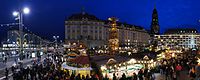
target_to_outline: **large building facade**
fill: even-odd
[[[158,48],[163,49],[169,48],[170,49],[187,49],[198,48],[200,43],[199,41],[200,39],[200,35],[199,35],[197,30],[195,29],[169,29],[162,35],[156,35],[155,34],[154,39],[157,41],[158,45],[157,44]]]
[[[108,38],[106,35],[108,35],[108,28],[104,27],[104,22],[100,20],[96,17],[83,12],[84,13],[76,14],[75,14],[69,17],[65,22],[65,42],[71,44],[69,43],[78,42],[76,41],[82,42],[87,44],[87,46],[93,46],[91,47],[99,46],[103,46],[105,41],[109,39]]]
[[[87,47],[91,48],[108,45],[109,35],[109,30],[111,26],[109,25],[108,21],[98,19],[98,18],[93,15],[88,14],[88,13],[83,12],[79,14],[75,14],[69,17],[65,22],[65,40],[66,44],[72,44],[75,42],[82,42],[86,44],[87,46]],[[147,31],[143,28],[139,26],[136,26],[128,24],[117,22],[117,32],[119,36],[119,46],[130,46],[130,47],[142,45],[146,46],[149,42],[150,37]]]

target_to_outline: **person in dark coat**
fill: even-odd
[[[137,76],[135,72],[134,72],[131,80],[137,80]]]
[[[144,76],[143,71],[141,68],[139,72],[138,71],[138,76],[139,80],[143,80],[143,74]]]
[[[83,74],[82,76],[82,80],[86,80],[85,76]]]
[[[82,75],[78,74],[75,79],[76,80],[81,80],[81,76]]]
[[[123,73],[121,78],[119,79],[122,80],[127,80],[126,77],[125,73]]]
[[[7,67],[5,70],[5,72],[6,80],[8,80],[8,75],[9,71]]]
[[[86,80],[89,80],[90,78],[88,74],[86,76]]]
[[[70,80],[74,80],[75,76],[73,73],[70,77]]]
[[[117,80],[117,78],[114,72],[113,75],[113,79],[111,80]]]

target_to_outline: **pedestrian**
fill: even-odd
[[[189,76],[191,80],[194,80],[196,76],[195,71],[195,69],[196,68],[192,67],[189,72]]]
[[[166,80],[169,80],[170,76],[170,67],[167,66],[166,69],[165,74]]]
[[[177,77],[176,72],[173,72],[172,80],[177,80]]]
[[[176,67],[176,73],[177,77],[180,76],[180,72],[182,69],[181,65],[179,63]]]
[[[71,73],[70,80],[74,80],[75,76],[76,75],[72,74]]]
[[[119,79],[122,80],[127,80],[126,77],[125,73],[123,73],[121,78]]]
[[[195,80],[200,78],[200,64],[197,64],[195,68],[196,77]]]
[[[6,67],[5,72],[6,80],[8,80],[8,75],[9,71]]]
[[[5,57],[3,57],[3,63],[5,63]]]
[[[15,67],[13,65],[11,68],[12,73],[14,73]]]
[[[29,57],[29,53],[27,53],[27,60]]]
[[[117,75],[117,80],[121,79],[120,78],[118,72]]]
[[[135,72],[134,72],[131,80],[137,80],[137,76]]]
[[[90,78],[89,74],[86,75],[86,80],[89,80]]]
[[[138,71],[138,76],[139,80],[143,80],[143,70],[141,68],[139,72]]]
[[[80,73],[76,76],[75,80],[81,80],[81,78]]]
[[[95,75],[94,73],[93,76],[92,74],[90,80],[98,80],[98,79]]]
[[[114,72],[113,75],[113,79],[111,80],[117,80],[117,78]]]
[[[7,56],[5,56],[5,63],[7,63]]]
[[[159,69],[160,67],[160,73],[162,76],[164,72],[163,71],[163,65],[160,65]]]
[[[143,70],[145,71],[143,72],[145,80],[147,80],[148,73],[148,69],[147,68]]]
[[[82,76],[82,80],[86,80],[85,76],[83,74]]]

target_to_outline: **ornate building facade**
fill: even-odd
[[[94,16],[84,12],[78,14],[74,14],[68,18],[65,22],[65,40],[66,44],[72,45],[75,42],[82,42],[86,44],[88,46],[86,47],[92,48],[102,46],[106,46],[108,45],[109,37],[109,29],[112,27],[109,25],[109,21],[101,20]],[[148,44],[149,42],[150,36],[147,31],[143,28],[139,26],[132,25],[124,23],[117,22],[117,24],[116,24],[119,41],[119,46],[122,47],[126,46],[127,48],[130,47],[144,45],[144,46]]]
[[[83,12],[83,13],[78,14],[74,14],[68,18],[65,22],[65,42],[70,44],[71,43],[75,42],[79,41],[77,42],[82,42],[86,44],[87,44],[87,46],[95,47],[96,46],[103,46],[108,38],[106,35],[108,35],[108,28],[106,27],[104,27],[104,22],[100,20],[96,17],[94,16]]]

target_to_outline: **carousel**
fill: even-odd
[[[86,75],[90,75],[90,72],[92,69],[90,65],[89,57],[87,56],[86,51],[85,49],[79,49],[78,52],[79,50],[80,54],[74,52],[67,54],[65,58],[66,60],[67,61],[63,63],[62,66],[63,69],[68,71],[70,75],[71,74],[78,75],[78,74],[86,76]]]

